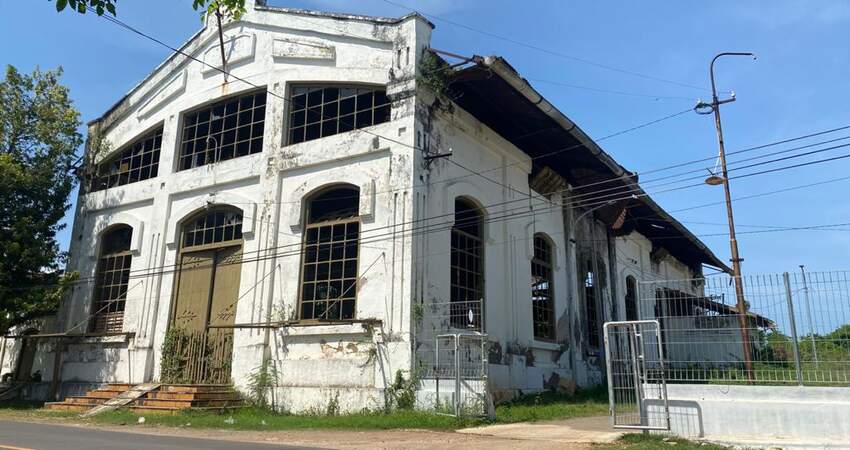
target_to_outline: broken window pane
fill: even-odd
[[[531,264],[531,270],[532,280],[531,291],[533,326],[534,338],[544,340],[555,340],[554,305],[554,300],[552,288],[552,247],[548,239],[538,233],[534,238],[534,254]]]
[[[130,251],[130,246],[133,229],[123,224],[112,229],[103,235],[97,271],[90,325],[90,331],[96,333],[104,333],[121,332],[123,327],[123,319],[130,274],[132,255]]]
[[[136,182],[155,177],[157,176],[162,138],[162,126],[138,139],[129,145],[116,156],[98,165],[97,170],[91,188],[92,192]]]
[[[357,277],[359,234],[359,190],[352,186],[342,186],[322,192],[314,196],[307,204],[306,227],[303,246],[301,301],[301,319],[306,320],[346,320],[354,318],[357,292]]]
[[[266,90],[234,98],[185,114],[178,170],[185,170],[216,162],[256,153],[262,151],[265,112]]]
[[[482,312],[484,296],[483,247],[482,236],[483,218],[477,207],[467,200],[459,198],[455,200],[455,220],[451,232],[451,249],[450,284],[451,288],[450,299],[452,303],[450,314],[452,326],[460,328],[466,328],[478,330],[482,329]]]
[[[315,87],[295,86],[292,90],[289,104],[290,108],[289,119],[289,144],[294,144],[337,134],[390,121],[390,102],[383,88],[362,88],[331,86],[325,87]]]

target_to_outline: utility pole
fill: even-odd
[[[750,344],[748,314],[744,294],[741,267],[741,259],[736,238],[732,204],[720,114],[720,105],[735,101],[734,92],[729,99],[719,100],[717,95],[714,72],[714,63],[723,56],[749,56],[756,60],[755,54],[748,52],[724,52],[716,55],[712,60],[710,66],[710,75],[712,91],[712,104],[699,103],[694,110],[708,107],[714,114],[716,130],[719,148],[719,160],[722,172],[720,177],[713,175],[707,179],[706,183],[714,185],[723,183],[727,213],[733,274],[742,340],[744,363],[748,380],[752,383],[754,379],[753,367]]]

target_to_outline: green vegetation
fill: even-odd
[[[144,414],[144,426],[156,426],[253,430],[342,429],[425,429],[448,430],[494,423],[481,418],[458,418],[406,408],[396,408],[391,411],[364,411],[359,413],[340,415],[330,405],[327,411],[301,415],[271,412],[266,408],[252,406],[225,412],[207,412],[189,411],[173,415],[157,414]],[[546,393],[524,396],[508,404],[497,406],[495,423],[510,423],[526,421],[553,420],[606,414],[608,406],[605,387],[581,390],[571,397],[563,394]],[[76,414],[38,409],[41,404],[21,402],[0,402],[0,418],[23,420],[42,420],[97,423],[117,425],[137,425],[140,415],[126,410],[107,412],[85,419],[80,419]],[[407,401],[402,399],[401,404],[407,407]]]
[[[572,397],[562,394],[547,392],[522,397],[510,403],[496,407],[496,422],[505,423],[561,419],[565,418],[604,415],[608,413],[607,387],[599,386],[588,390],[580,390]]]
[[[728,448],[718,445],[699,443],[677,438],[666,437],[662,435],[654,434],[626,434],[620,441],[615,444],[594,447],[594,450],[617,450],[621,449],[636,450],[651,450],[675,448],[677,450],[725,450]]]
[[[73,107],[68,88],[61,84],[62,70],[43,71],[38,68],[29,74],[19,72],[14,66],[8,66],[0,85],[0,191],[0,334],[11,328],[55,311],[59,300],[75,278],[75,274],[63,275],[60,268],[66,255],[60,251],[55,235],[66,226],[60,223],[70,205],[69,196],[75,184],[74,166],[77,151],[84,140],[76,130],[81,124],[79,112]]]
[[[118,0],[49,0],[55,2],[57,12],[66,11],[72,11],[82,14],[92,11],[99,15],[103,15],[107,12],[113,16],[117,16],[116,5]],[[237,19],[245,12],[245,0],[193,0],[193,9],[202,11],[205,14],[215,14],[218,10],[224,15],[233,17]]]

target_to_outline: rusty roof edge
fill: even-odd
[[[520,76],[503,58],[496,56],[489,56],[483,59],[486,65],[525,96],[545,114],[559,124],[589,149],[593,155],[597,157],[618,177],[628,173],[626,169],[621,166],[594,141],[578,126],[532,87],[529,82]]]
[[[708,263],[728,273],[733,271],[726,265],[698,238],[652,199],[634,180],[631,173],[618,163],[572,121],[534,89],[529,82],[520,76],[503,58],[496,56],[487,56],[482,63],[489,68],[521,93],[544,113],[569,132],[584,145],[624,183],[633,188],[639,200],[643,202],[664,219],[669,222],[705,255]]]

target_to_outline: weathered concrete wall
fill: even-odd
[[[842,387],[756,386],[668,384],[672,431],[681,436],[739,443],[744,446],[755,445],[774,447],[845,448],[850,441],[850,390]],[[648,407],[657,409],[657,404]]]
[[[569,338],[563,329],[554,341],[540,341],[533,337],[531,290],[531,260],[533,256],[533,238],[536,232],[545,235],[553,245],[553,284],[555,317],[558,322],[564,321],[567,309],[568,285],[562,206],[557,195],[551,202],[529,188],[530,161],[527,155],[459,108],[428,110],[430,100],[423,100],[417,118],[426,132],[422,139],[433,153],[452,152],[451,161],[435,160],[424,174],[422,186],[417,189],[416,218],[437,218],[423,222],[442,232],[423,233],[415,238],[417,283],[414,297],[428,304],[450,301],[450,232],[446,229],[453,221],[455,199],[461,197],[470,200],[480,208],[484,223],[484,327],[490,342],[489,373],[492,390],[541,391],[554,372],[564,378],[570,378],[569,363],[562,344]],[[462,167],[485,173],[486,178],[471,173]],[[537,207],[533,214],[528,207],[532,201]],[[420,349],[433,343],[419,342]]]
[[[241,21],[224,26],[230,81],[224,85],[222,73],[178,55],[167,60],[97,124],[115,152],[150,129],[164,127],[158,177],[80,196],[73,230],[69,269],[79,271],[83,279],[94,281],[101,232],[113,224],[127,224],[133,228],[131,273],[140,274],[131,278],[124,315],[123,331],[135,335],[119,344],[107,338],[94,339],[103,349],[69,348],[62,376],[64,380],[144,381],[158,378],[162,345],[173,300],[174,270],[155,270],[173,267],[177,261],[179,228],[185,219],[211,205],[231,205],[243,210],[243,255],[263,255],[243,262],[235,323],[257,323],[292,318],[298,303],[300,260],[297,250],[302,242],[303,199],[318,189],[337,183],[351,183],[360,187],[362,228],[361,247],[356,318],[379,320],[380,330],[355,332],[343,325],[274,332],[258,329],[236,331],[234,342],[233,380],[244,389],[249,374],[259,367],[265,355],[280,364],[283,373],[278,393],[287,400],[285,407],[300,410],[310,405],[311,396],[324,401],[324,388],[355,389],[370,393],[385,386],[396,370],[410,371],[410,237],[377,240],[391,227],[404,229],[413,208],[408,189],[413,181],[415,68],[430,39],[430,25],[417,15],[400,21],[278,11],[274,8],[251,7],[248,12]],[[262,152],[178,172],[177,168],[183,113],[202,105],[257,89],[238,78],[268,90]],[[288,103],[291,83],[357,84],[385,86],[392,101],[392,121],[369,128],[287,146]],[[62,332],[79,324],[75,332],[85,331],[91,311],[93,281],[79,285],[59,313]],[[191,38],[183,50],[214,66],[219,65],[216,27],[207,27]],[[362,408],[366,398],[357,393],[349,402],[340,397],[340,408]]]

